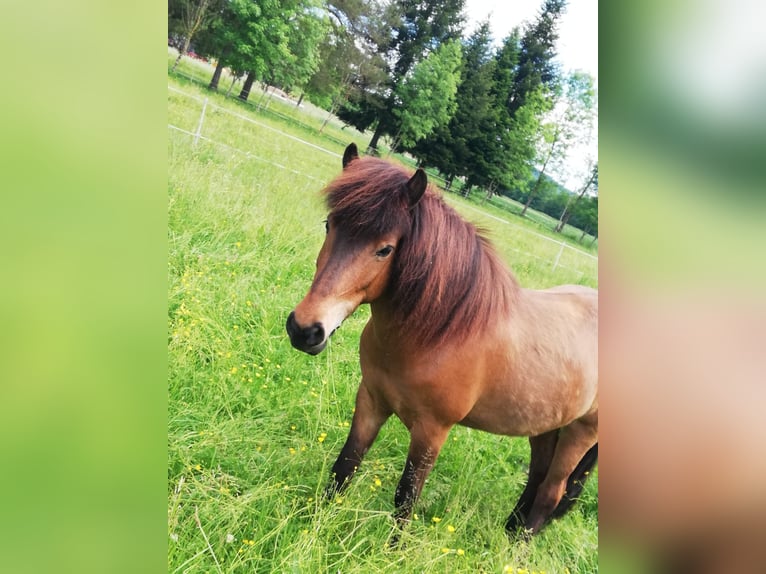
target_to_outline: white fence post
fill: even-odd
[[[206,109],[208,102],[207,96],[204,100],[201,114],[195,134],[194,139],[194,145],[196,146],[200,137],[204,119]]]
[[[559,263],[560,258],[563,252],[565,245],[565,243],[561,242],[560,244],[561,246],[559,251],[556,257],[555,261],[553,265],[552,270],[555,271]]]

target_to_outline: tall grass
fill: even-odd
[[[526,440],[496,436],[456,426],[452,431],[416,508],[417,517],[403,535],[404,550],[391,550],[393,493],[406,457],[408,433],[399,420],[388,421],[344,497],[325,504],[319,496],[348,431],[358,380],[358,336],[370,312],[363,307],[345,322],[323,354],[313,358],[291,349],[284,330],[286,315],[307,291],[324,231],[325,212],[318,193],[322,185],[340,171],[340,159],[259,126],[209,109],[202,134],[248,152],[251,156],[201,140],[194,146],[190,136],[170,129],[168,133],[169,268],[168,337],[169,358],[168,467],[168,563],[170,572],[516,572],[517,568],[549,572],[595,572],[597,568],[597,472],[574,510],[527,544],[509,542],[503,530],[504,521],[523,488],[529,452]],[[553,270],[545,241],[468,208],[449,196],[465,214],[485,227],[524,285],[543,287],[572,280],[596,285],[595,271]],[[168,122],[194,132],[201,103],[169,91]],[[290,123],[253,115],[256,120],[341,154],[343,148]],[[237,107],[236,103],[169,79],[171,85],[209,97],[220,105]],[[517,253],[516,248],[542,258]]]

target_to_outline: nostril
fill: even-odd
[[[325,332],[323,327],[321,323],[314,323],[313,325],[307,328],[304,332],[306,337],[306,341],[308,345],[312,346],[320,344],[324,340],[325,336]]]

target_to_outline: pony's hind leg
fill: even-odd
[[[507,532],[512,535],[524,525],[526,518],[535,498],[539,486],[547,474],[553,458],[558,437],[558,429],[540,435],[529,438],[531,454],[527,483],[515,507],[507,519],[505,527]]]
[[[363,380],[357,393],[355,410],[347,439],[337,459],[332,468],[332,477],[325,490],[325,496],[330,499],[345,489],[359,466],[362,459],[374,441],[380,429],[391,414],[390,410],[377,403],[370,394]]]
[[[575,421],[560,431],[553,459],[547,475],[539,487],[533,504],[526,521],[525,526],[531,534],[537,533],[551,517],[563,497],[569,479],[590,450],[597,442],[597,413]]]
[[[585,455],[580,461],[575,469],[568,479],[567,482],[566,490],[561,500],[551,515],[551,519],[559,518],[569,511],[580,495],[591,471],[597,462],[598,456],[598,442],[585,453]]]

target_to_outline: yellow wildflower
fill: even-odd
[[[465,554],[465,550],[461,548],[459,548],[457,549],[457,553],[459,556],[463,556]]]
[[[451,533],[455,532],[456,529],[455,528],[453,525],[447,525],[447,530]]]
[[[434,516],[433,518],[432,516],[432,521],[435,523],[439,523],[442,519],[439,517]]]

